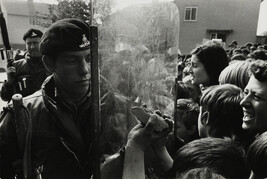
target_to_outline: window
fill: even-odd
[[[224,43],[226,40],[226,38],[227,34],[225,33],[211,33],[210,36],[211,41],[213,39],[221,39]]]
[[[185,16],[184,20],[187,21],[196,21],[197,19],[197,7],[186,7],[185,10]]]
[[[233,30],[225,30],[207,29],[208,37],[208,38],[212,40],[213,39],[220,39],[223,41],[221,42],[226,42],[226,39],[229,34],[232,33]]]

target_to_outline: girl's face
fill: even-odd
[[[204,64],[198,59],[196,55],[192,55],[191,60],[191,62],[189,66],[189,70],[191,81],[191,83],[195,85],[199,85],[201,84],[205,86],[209,84],[210,80],[210,78],[207,73],[204,67]]]

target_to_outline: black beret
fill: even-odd
[[[40,50],[43,55],[55,55],[61,52],[66,51],[77,51],[86,49],[90,48],[90,44],[89,40],[90,34],[89,29],[89,25],[81,20],[73,18],[67,18],[58,21],[53,24],[48,28],[44,34],[41,39],[40,46]]]
[[[23,38],[24,42],[27,38],[34,38],[38,37],[41,38],[43,34],[40,30],[31,28],[32,29],[30,29],[24,34]]]

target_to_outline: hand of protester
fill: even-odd
[[[163,137],[159,140],[155,140],[157,141],[153,142],[152,147],[155,149],[162,147],[164,147],[167,139],[167,135]],[[169,128],[170,126],[172,130],[174,125],[173,119],[172,117],[166,114],[160,114],[162,113],[158,110],[156,110],[155,113],[160,116],[165,120],[166,120],[170,121],[169,126]]]
[[[149,147],[152,143],[163,138],[169,134],[171,132],[173,124],[171,120],[169,119],[164,119],[160,116],[156,114],[152,114],[149,119],[145,126],[143,124],[139,124],[133,128],[130,132],[128,136],[127,146],[130,147],[143,151]],[[167,122],[167,127],[163,128],[162,130],[158,130],[160,125],[165,122],[166,124]]]
[[[184,112],[184,111],[187,107],[189,105],[194,103],[194,101],[190,98],[188,99],[178,99],[177,102],[177,111],[180,112]]]
[[[14,76],[15,78],[16,68],[13,66],[9,66],[11,67],[8,67],[6,72],[7,74],[7,82],[11,84],[15,81],[15,80]]]

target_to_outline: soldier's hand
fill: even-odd
[[[9,66],[11,67],[8,67],[6,72],[7,74],[7,81],[9,84],[13,84],[15,80],[15,78],[16,68],[13,66]]]

